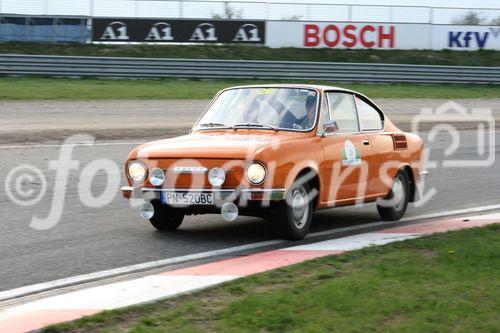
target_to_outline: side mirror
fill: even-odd
[[[323,135],[330,134],[337,132],[339,129],[337,122],[335,120],[331,120],[323,123]]]

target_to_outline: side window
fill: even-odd
[[[353,95],[348,93],[332,92],[327,93],[329,105],[330,119],[336,121],[339,128],[338,133],[342,133],[357,132],[359,131],[357,115],[356,114],[356,108],[354,100]]]
[[[360,124],[361,130],[365,131],[374,130],[379,130],[383,129],[383,125],[381,116],[379,112],[370,105],[358,97],[356,97],[356,103]]]

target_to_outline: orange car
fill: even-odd
[[[418,136],[400,131],[369,98],[355,91],[329,86],[307,85],[266,85],[232,87],[219,92],[188,135],[146,143],[134,149],[130,154],[126,163],[126,174],[130,186],[122,188],[124,198],[144,198],[139,214],[159,230],[174,230],[180,226],[185,215],[212,213],[220,213],[225,220],[232,221],[239,215],[262,217],[275,224],[286,239],[301,239],[309,232],[314,210],[375,201],[381,217],[386,220],[398,220],[406,213],[408,203],[415,200],[421,173],[422,140]]]

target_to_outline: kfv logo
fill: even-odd
[[[108,24],[100,38],[100,40],[129,40],[129,37],[127,31],[127,25],[124,23],[119,21],[115,21]]]
[[[145,40],[152,41],[171,41],[174,39],[172,35],[172,28],[170,24],[163,22],[158,22],[153,25],[150,30]]]
[[[490,33],[488,32],[480,33],[482,32],[475,32],[469,31],[465,32],[461,31],[449,31],[448,36],[448,47],[469,48],[475,46],[479,48],[485,48]]]
[[[259,36],[259,30],[257,26],[249,23],[250,24],[245,24],[240,27],[234,37],[232,41],[239,42],[258,42],[262,40]]]
[[[190,41],[217,41],[218,39],[216,35],[216,31],[215,26],[209,23],[200,23],[195,29],[191,36]]]

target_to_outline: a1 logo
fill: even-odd
[[[153,25],[150,30],[145,40],[152,41],[171,41],[174,39],[172,35],[172,28],[170,24],[163,22],[158,22]]]
[[[103,33],[99,39],[102,40],[129,40],[129,38],[127,30],[127,25],[124,23],[119,21],[116,21],[109,23],[106,27]]]
[[[215,26],[209,23],[202,23],[197,26],[194,31],[189,40],[192,41],[217,41],[218,39],[216,35],[216,31]]]
[[[239,28],[232,41],[239,42],[258,42],[262,40],[259,36],[259,30],[257,26],[253,24],[244,24]]]

